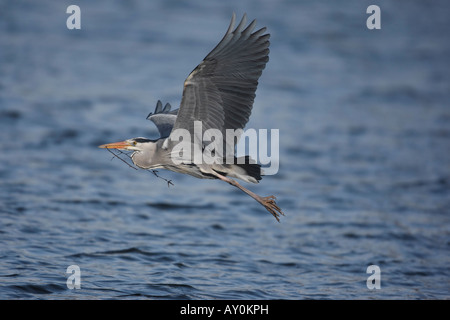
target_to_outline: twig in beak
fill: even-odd
[[[120,157],[119,156],[119,155],[115,153],[108,148],[106,148],[112,155],[113,153],[113,158],[110,160],[112,160],[115,158],[117,158],[128,165],[131,168],[137,170],[139,169],[129,163],[125,160]],[[157,177],[163,180],[167,183],[168,187],[170,187],[170,185],[174,186],[172,180],[169,180],[162,177],[157,174],[158,171],[156,170],[147,170],[152,173]],[[131,160],[131,157],[127,154],[118,149],[115,149],[120,153],[118,154],[123,154],[130,158]]]

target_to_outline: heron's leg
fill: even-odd
[[[222,175],[212,170],[214,175],[221,180],[226,182],[238,188],[253,198],[266,208],[276,219],[279,223],[279,216],[284,214],[278,206],[275,201],[276,197],[272,195],[267,197],[262,197],[254,193],[241,185],[236,181],[232,179]]]

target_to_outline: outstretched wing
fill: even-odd
[[[170,112],[171,106],[168,102],[163,109],[162,103],[159,99],[156,106],[154,113],[150,112],[146,119],[151,120],[156,126],[160,134],[161,138],[165,138],[169,136],[172,130],[177,118],[178,109]]]
[[[186,129],[194,135],[194,121],[202,121],[202,136],[207,129],[219,129],[222,133],[224,149],[226,147],[226,129],[242,129],[248,121],[251,113],[259,78],[268,60],[270,35],[265,33],[266,27],[253,32],[257,20],[253,20],[246,28],[246,17],[245,13],[237,27],[233,30],[235,23],[235,14],[233,13],[231,22],[225,35],[219,43],[190,74],[185,81],[183,95],[178,115],[173,130],[180,128]],[[234,142],[232,148],[227,150],[234,150]]]

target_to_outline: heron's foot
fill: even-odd
[[[280,221],[279,219],[280,215],[284,215],[284,214],[275,201],[276,197],[272,195],[271,196],[263,197],[261,197],[261,201],[260,203],[275,217],[278,222]]]

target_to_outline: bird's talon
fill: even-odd
[[[262,203],[265,208],[275,217],[278,222],[280,221],[279,219],[280,215],[283,215],[284,217],[284,214],[280,208],[276,203],[275,201],[276,197],[272,195],[271,196],[263,197],[262,198]]]

